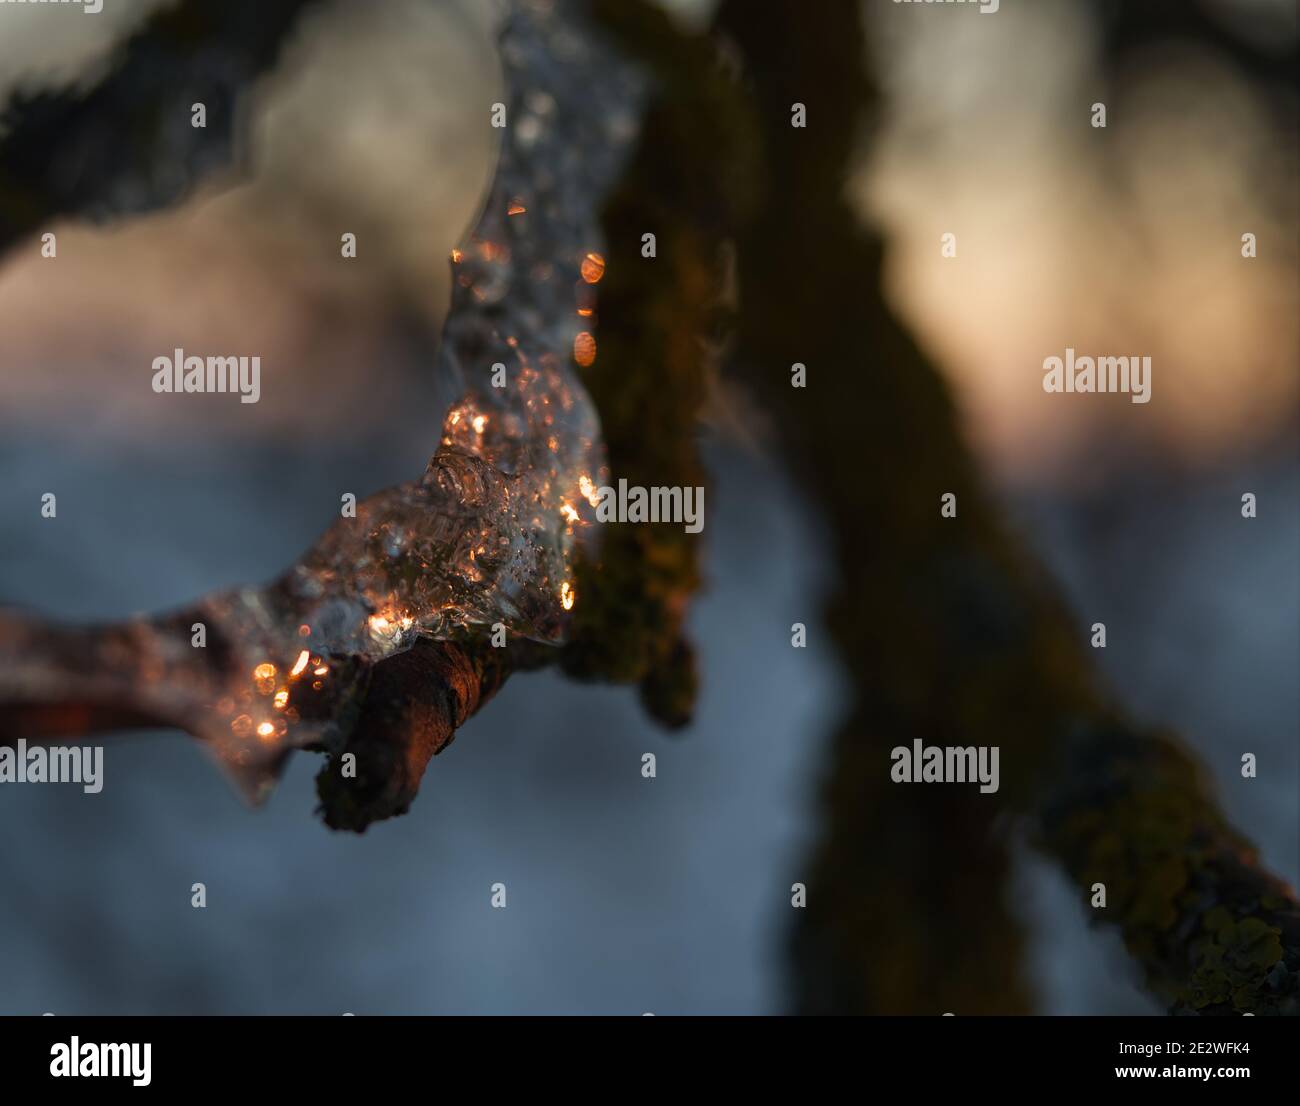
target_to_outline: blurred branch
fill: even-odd
[[[207,174],[237,166],[242,155],[242,99],[255,80],[273,68],[300,14],[318,0],[183,0],[155,14],[114,52],[104,76],[87,89],[13,93],[0,115],[0,255],[60,216],[100,221],[116,216],[137,214],[178,202]],[[191,126],[191,105],[200,101],[206,106],[206,127]]]
[[[1234,32],[1231,26],[1249,19],[1260,20],[1261,15],[1244,10],[1230,15],[1225,11],[1215,16],[1201,0],[1144,0],[1139,4],[1129,0],[1090,0],[1100,26],[1102,59],[1112,71],[1131,63],[1151,47],[1183,43],[1206,49],[1231,63],[1241,75],[1295,112],[1295,75],[1300,65],[1300,45],[1293,36],[1289,42]]]
[[[627,56],[651,58],[670,52],[677,68],[661,72],[654,100],[646,112],[637,149],[602,218],[609,263],[601,288],[598,361],[583,376],[599,411],[611,469],[631,485],[691,487],[708,485],[697,442],[700,413],[728,319],[729,243],[754,198],[754,185],[745,172],[753,162],[749,128],[719,132],[715,173],[704,173],[679,155],[679,141],[695,117],[725,111],[734,93],[718,64],[716,47],[707,37],[682,35],[659,8],[617,1],[595,5],[602,25],[615,34]],[[693,651],[682,630],[689,598],[700,584],[700,540],[676,522],[606,524],[599,560],[579,566],[579,603],[561,662],[566,673],[579,678],[638,683],[647,712],[665,725],[682,726],[692,714],[697,684]],[[643,233],[657,233],[654,259],[641,256]]]
[[[1086,903],[1094,881],[1107,883],[1109,905],[1093,915],[1118,927],[1154,989],[1181,1012],[1297,1012],[1300,1001],[1300,911],[1293,893],[1263,869],[1249,844],[1227,825],[1187,753],[1167,735],[1144,733],[1116,712],[1092,673],[1079,628],[1052,585],[1009,535],[961,437],[954,403],[938,371],[901,327],[883,299],[880,237],[859,225],[844,196],[859,119],[873,106],[856,0],[828,1],[813,20],[796,0],[772,0],[758,20],[740,0],[723,0],[717,23],[742,49],[756,98],[767,200],[738,242],[741,310],[736,364],[771,410],[788,462],[829,517],[842,585],[826,607],[827,625],[854,680],[855,700],[836,735],[823,794],[827,816],[793,946],[797,1005],[808,1012],[1012,1012],[1024,1005],[1008,899],[1005,815],[1030,816],[1044,848],[1064,865]],[[891,784],[889,749],[919,739],[928,744],[1001,747],[1002,789],[992,796]],[[702,120],[679,159],[708,174],[716,124]],[[808,365],[809,387],[792,392],[788,368],[797,361]],[[940,496],[956,494],[958,517],[940,518]],[[790,127],[794,102],[806,104],[808,128]]]

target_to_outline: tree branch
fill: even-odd
[[[796,0],[774,0],[757,21],[739,0],[723,0],[718,23],[744,51],[755,90],[768,198],[739,241],[741,314],[736,363],[768,408],[801,484],[819,499],[831,524],[841,583],[825,614],[838,650],[854,676],[855,701],[835,737],[824,794],[827,823],[813,857],[809,901],[792,942],[798,1005],[808,1012],[1013,1012],[1028,1000],[1019,980],[1015,922],[1006,903],[1006,816],[1032,818],[1042,846],[1064,866],[1086,903],[1095,881],[1107,883],[1108,904],[1093,916],[1118,927],[1153,988],[1179,1012],[1300,1013],[1300,930],[1294,892],[1263,870],[1248,843],[1227,825],[1187,753],[1166,734],[1148,735],[1121,716],[1093,672],[1074,619],[1043,572],[1018,547],[984,488],[959,432],[955,405],[938,371],[899,325],[881,293],[882,240],[860,224],[843,197],[858,121],[874,107],[855,0],[834,0],[810,20]],[[1001,790],[994,797],[902,788],[889,781],[889,749],[918,740],[940,745],[1001,747]],[[683,160],[705,173],[714,136],[702,125]],[[814,382],[792,397],[787,367],[797,361],[810,365]],[[807,132],[789,126],[790,105],[799,100],[816,122]],[[957,496],[958,517],[942,519],[937,505],[946,491]]]
[[[256,79],[273,67],[300,14],[317,0],[231,0],[218,4],[197,0],[186,0],[156,13],[115,52],[104,77],[88,89],[14,94],[0,117],[0,254],[60,216],[99,221],[113,216],[137,214],[178,202],[207,174],[239,165],[243,95]],[[207,111],[206,127],[191,126],[191,104],[202,101]]]
[[[695,681],[680,631],[686,597],[695,585],[693,554],[666,573],[659,528],[650,542],[615,543],[579,567],[582,628],[618,626],[617,612],[601,608],[628,601],[600,582],[654,579],[656,587],[634,600],[648,616],[621,640],[638,643],[633,670],[613,669],[586,630],[565,653],[527,638],[554,639],[559,603],[573,604],[567,562],[590,518],[557,524],[561,506],[584,508],[576,473],[596,476],[601,448],[585,396],[562,368],[573,342],[571,296],[562,279],[599,240],[592,222],[617,167],[618,145],[583,123],[584,113],[639,109],[638,72],[611,57],[605,44],[564,40],[561,32],[520,14],[507,23],[512,64],[524,74],[512,89],[512,113],[526,113],[525,95],[538,80],[560,104],[545,143],[507,143],[481,222],[455,259],[457,277],[440,359],[448,378],[465,379],[468,390],[444,422],[442,443],[422,481],[382,492],[357,507],[357,519],[340,521],[274,585],[208,597],[186,611],[112,627],[65,628],[0,616],[0,656],[11,661],[0,675],[0,739],[43,738],[115,725],[178,726],[208,741],[256,797],[293,746],[325,751],[332,757],[317,782],[327,824],[355,830],[408,809],[427,763],[514,669],[563,660],[567,671],[584,678],[635,678],[656,716],[679,724],[688,714]],[[660,447],[690,454],[695,391],[683,400],[628,414],[643,429],[661,424]],[[480,382],[495,356],[511,366],[511,386],[503,397]],[[564,148],[543,174],[531,171],[550,143]],[[553,17],[579,27],[581,5],[568,2]],[[509,625],[510,645],[485,640]],[[195,625],[207,635],[202,648],[190,647]],[[635,450],[620,448],[620,456],[635,465]],[[549,54],[563,48],[563,65]]]

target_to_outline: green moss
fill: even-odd
[[[625,1],[597,5],[602,18],[630,52],[647,60],[656,76],[657,92],[643,125],[639,148],[603,214],[607,261],[595,327],[598,355],[583,377],[600,414],[612,478],[643,486],[707,487],[707,478],[698,453],[698,416],[705,399],[711,359],[707,340],[716,336],[724,314],[725,243],[754,201],[755,181],[752,129],[736,95],[716,65],[714,46],[704,38],[682,34],[660,9]],[[640,684],[641,698],[651,716],[674,727],[690,718],[698,682],[691,648],[682,629],[689,600],[699,586],[703,534],[688,534],[680,524],[622,524],[602,526],[602,548],[595,559],[578,567],[574,584],[579,598],[560,663],[566,672],[578,678]],[[642,257],[642,234],[656,234],[656,256]],[[714,121],[708,133],[700,131],[701,118]]]

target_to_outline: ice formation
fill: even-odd
[[[367,666],[410,646],[420,634],[437,640],[488,632],[498,622],[511,634],[557,644],[575,601],[572,573],[575,556],[594,532],[593,489],[606,477],[597,415],[575,372],[598,356],[590,326],[596,288],[605,270],[598,216],[637,130],[645,80],[587,24],[581,0],[522,1],[511,8],[501,31],[500,50],[508,93],[498,168],[476,227],[452,254],[453,292],[436,370],[459,398],[444,415],[439,445],[421,479],[388,489],[357,504],[355,517],[341,517],[302,559],[271,585],[213,594],[181,613],[109,627],[71,630],[6,618],[0,622],[0,685],[7,699],[121,701],[200,736],[253,800],[266,794],[288,750],[327,741],[337,720],[319,702],[346,703],[348,687]],[[197,622],[205,624],[206,648],[193,647]]]

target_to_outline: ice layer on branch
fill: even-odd
[[[596,290],[604,270],[599,213],[635,136],[645,91],[644,76],[599,38],[579,0],[511,5],[499,36],[507,91],[499,163],[477,225],[452,254],[453,293],[436,367],[443,395],[459,395],[443,418],[439,443],[423,476],[357,503],[355,517],[341,517],[303,558],[271,585],[209,595],[187,610],[110,627],[70,629],[6,615],[0,622],[0,688],[8,701],[60,699],[125,704],[200,736],[254,800],[266,794],[288,750],[330,742],[366,667],[408,647],[421,635],[441,640],[489,632],[498,623],[510,634],[553,644],[563,641],[567,611],[580,599],[573,590],[574,558],[594,534],[594,488],[606,477],[598,418],[575,370],[597,357],[592,328]],[[194,623],[204,625],[205,647],[194,646]]]

